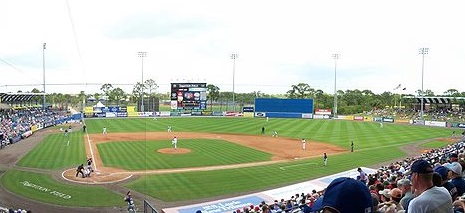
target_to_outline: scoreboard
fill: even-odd
[[[185,109],[192,110],[192,109],[197,110],[205,110],[207,106],[206,107],[207,97],[207,90],[206,83],[171,83],[171,110],[181,110]]]

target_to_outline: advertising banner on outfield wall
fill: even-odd
[[[383,122],[394,123],[394,118],[388,117],[383,117],[383,121],[382,119]]]
[[[458,123],[457,126],[459,128],[465,128],[465,123]]]
[[[339,116],[335,119],[346,120],[353,120],[353,116],[349,116],[337,115]]]
[[[266,117],[266,113],[264,112],[255,112],[255,117]]]
[[[355,116],[354,115],[353,120],[358,121],[364,121],[365,120],[363,116]]]
[[[416,125],[425,125],[425,121],[419,120],[413,120],[412,119],[411,124]]]
[[[254,112],[254,107],[243,107],[243,110],[241,111],[246,112]]]
[[[312,118],[317,119],[330,119],[330,115],[318,115],[316,114],[312,116],[314,117]]]
[[[373,117],[373,121],[376,122],[382,122],[383,120],[383,118],[381,117]]]
[[[128,117],[128,113],[126,112],[117,112],[116,115],[118,117]]]
[[[302,113],[302,118],[307,119],[313,119],[313,114],[311,113]]]
[[[117,117],[117,114],[114,112],[106,112],[105,117],[109,118],[116,117]]]
[[[446,122],[434,121],[425,121],[425,125],[428,126],[444,127],[446,127]]]
[[[332,115],[332,110],[330,109],[315,109],[315,113],[313,114],[318,115]]]

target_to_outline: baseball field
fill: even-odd
[[[80,124],[72,124],[72,131],[67,137],[56,128],[43,130],[48,132],[45,138],[30,151],[20,157],[14,166],[7,169],[0,179],[2,186],[11,193],[30,201],[91,211],[90,207],[98,207],[99,212],[124,209],[126,204],[122,200],[122,196],[130,189],[136,197],[136,205],[145,199],[150,201],[158,208],[177,206],[271,189],[309,180],[362,166],[371,167],[407,156],[402,147],[428,142],[434,146],[446,145],[452,129],[408,125],[384,124],[382,129],[378,123],[335,120],[281,119],[240,118],[180,117],[177,118],[157,118],[86,119],[87,132],[83,132]],[[76,177],[76,166],[86,162],[87,156],[94,159],[94,173],[88,178]],[[328,153],[329,158],[327,167],[322,165],[322,153]],[[177,149],[171,143],[173,136],[178,138]],[[355,143],[355,152],[350,152],[350,141]],[[303,151],[301,141],[304,137],[307,142]],[[273,129],[278,132],[278,137],[271,137]],[[104,127],[108,129],[108,134],[101,134]],[[172,126],[172,132],[167,132],[167,126]],[[261,134],[261,127],[265,127],[265,134]],[[421,148],[415,150],[421,152]]]

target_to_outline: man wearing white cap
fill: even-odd
[[[465,194],[465,180],[463,179],[462,178],[462,166],[457,162],[453,162],[451,163],[446,165],[446,166],[449,170],[449,177],[451,178],[450,181],[453,185],[454,184],[457,189],[457,195],[459,196],[463,195],[464,192]]]

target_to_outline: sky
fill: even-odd
[[[194,82],[204,82],[218,86],[222,92],[231,91],[245,93],[257,91],[269,94],[284,94],[295,84],[306,83],[315,89],[320,89],[332,95],[335,87],[339,90],[370,90],[377,94],[385,92],[412,94],[421,89],[431,89],[437,96],[449,89],[464,91],[465,39],[463,4],[460,0],[442,1],[427,0],[391,1],[356,0],[332,0],[324,1],[302,0],[283,1],[271,0],[264,1],[184,0],[163,1],[153,0],[135,0],[131,1],[109,0],[92,1],[88,0],[1,0],[0,8],[0,92],[31,91],[34,87],[42,91],[45,77],[46,93],[67,93],[76,94],[82,91],[89,93],[101,92],[100,87],[107,82],[131,94],[134,83],[152,78],[159,85],[158,92],[165,93],[170,91],[170,83]],[[419,55],[419,48],[430,48],[427,55]],[[138,52],[148,52],[145,58],[138,57]],[[231,59],[232,53],[239,54],[235,60]],[[337,60],[333,58],[333,54],[340,54]],[[401,83],[401,89],[395,89]]]

